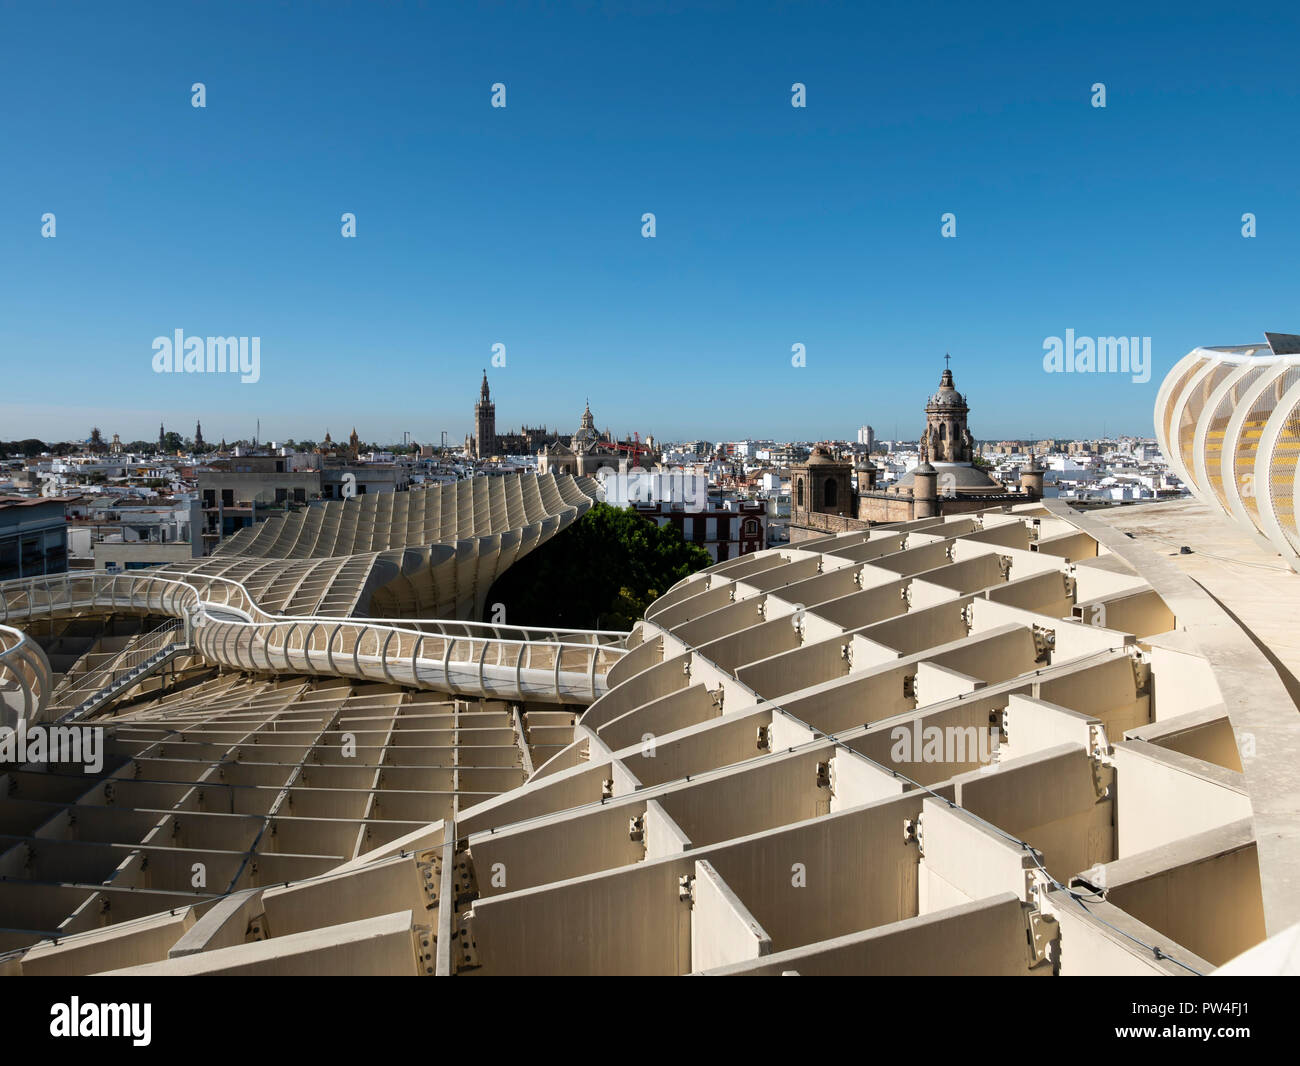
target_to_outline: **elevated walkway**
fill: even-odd
[[[177,643],[222,666],[258,673],[312,674],[367,679],[466,696],[588,705],[605,693],[607,672],[624,655],[624,633],[594,630],[552,630],[447,620],[380,619],[274,615],[262,610],[241,583],[205,576],[201,592],[182,576],[166,577],[145,573],[76,572],[0,583],[0,625],[99,613],[162,614],[183,622]],[[41,686],[39,681],[27,681],[28,703],[40,703]],[[26,648],[24,664],[35,645],[25,638],[13,646]],[[24,677],[41,672],[27,665]],[[77,705],[79,715],[91,713]]]

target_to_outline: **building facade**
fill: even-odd
[[[0,581],[67,572],[68,567],[66,501],[65,497],[0,497]]]
[[[629,441],[615,442],[607,429],[603,434],[597,430],[588,400],[580,420],[580,425],[567,444],[557,439],[544,446],[538,455],[538,473],[571,474],[575,476],[595,476],[601,469],[624,470],[631,466],[640,466],[646,470],[658,462],[658,455],[651,446]]]
[[[466,452],[481,460],[496,455],[531,455],[539,453],[551,437],[551,432],[545,425],[537,426],[521,425],[518,432],[497,433],[495,404],[491,398],[489,384],[484,370],[479,399],[474,408],[474,433],[466,440]]]
[[[686,542],[695,544],[707,551],[714,564],[764,549],[766,545],[768,510],[766,501],[731,501],[732,505],[713,503],[703,510],[690,510],[679,504],[662,502],[635,505],[638,514],[662,527],[671,524],[679,531]]]
[[[1022,472],[1019,487],[1001,484],[975,463],[975,442],[968,425],[970,405],[956,388],[952,371],[945,366],[937,391],[929,397],[925,407],[925,426],[920,439],[920,463],[887,487],[877,487],[877,469],[869,459],[856,468],[856,493],[850,487],[855,468],[848,460],[836,458],[828,446],[818,445],[806,463],[791,467],[791,540],[799,540],[829,532],[846,532],[880,524],[965,513],[999,505],[1035,501],[1042,498],[1043,472],[1034,459]]]

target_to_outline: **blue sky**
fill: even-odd
[[[1300,332],[1295,250],[1300,233],[1296,6],[969,5],[761,4],[0,4],[0,439],[86,437],[91,427],[151,439],[161,418],[187,435],[201,416],[207,438],[250,436],[259,417],[264,440],[358,433],[367,440],[463,438],[493,343],[506,344],[506,367],[489,369],[500,431],[528,421],[574,430],[587,395],[600,427],[665,437],[849,438],[866,421],[882,436],[915,436],[948,351],[977,437],[1149,433],[1155,390],[1168,367],[1194,345],[1255,342],[1265,329]],[[152,373],[152,339],[175,331],[261,337],[261,381]],[[1043,373],[1043,340],[1066,333],[1151,337],[1152,380]],[[340,237],[341,213],[356,213],[357,239]],[[957,215],[957,239],[940,237],[942,213]],[[807,108],[790,107],[792,83],[807,84]],[[493,82],[506,84],[507,108],[489,107]],[[1242,213],[1257,215],[1258,237],[1242,238]],[[207,108],[191,107],[193,82],[206,84]],[[41,238],[43,213],[56,213],[57,237]],[[642,213],[656,214],[656,238],[641,237]],[[1106,84],[1106,108],[1090,106],[1093,83]],[[791,367],[792,344],[806,345],[807,366]]]

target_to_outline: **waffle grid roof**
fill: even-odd
[[[225,577],[241,582],[262,609],[277,614],[458,618],[479,617],[490,586],[509,565],[575,521],[596,502],[598,489],[591,479],[561,475],[516,474],[480,477],[398,493],[368,494],[307,509],[242,530],[206,558],[159,568],[160,575],[183,575],[200,586],[202,577]]]

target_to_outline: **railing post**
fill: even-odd
[[[418,682],[418,674],[416,664],[418,660],[419,653],[422,647],[425,638],[422,632],[418,637],[412,652],[411,661],[412,683],[415,684]]]
[[[454,642],[454,638],[448,637],[444,637],[445,647],[442,663],[443,679],[444,685],[451,689],[449,677],[448,663],[449,663],[451,652]]]

